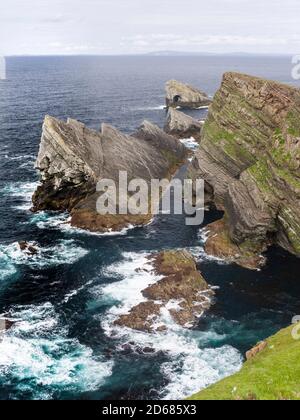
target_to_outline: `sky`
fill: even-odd
[[[126,54],[147,53],[155,51],[211,52],[220,53],[240,52],[257,53],[276,53],[300,54],[300,0],[135,0],[0,0],[0,55],[53,55],[104,54]]]

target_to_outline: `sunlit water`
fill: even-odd
[[[61,118],[73,117],[97,129],[101,122],[111,123],[129,134],[146,118],[162,126],[165,120],[164,99],[164,83],[172,77],[197,85],[213,96],[225,70],[237,70],[290,83],[290,62],[288,58],[188,57],[54,58],[13,58],[8,60],[8,79],[0,83],[0,314],[19,320],[0,341],[0,399],[18,399],[33,398],[52,399],[183,398],[239,369],[243,360],[244,352],[258,341],[290,323],[292,316],[300,312],[298,300],[300,289],[298,260],[277,249],[269,251],[267,266],[260,272],[253,272],[229,265],[204,255],[202,228],[185,226],[183,216],[160,215],[147,227],[124,230],[118,234],[97,235],[70,228],[66,223],[69,215],[43,212],[34,215],[29,212],[31,196],[39,180],[32,166],[37,154],[43,117],[48,114]],[[147,256],[156,250],[188,248],[198,260],[200,268],[209,283],[216,288],[216,300],[211,310],[199,320],[198,328],[186,330],[174,324],[166,312],[167,332],[154,335],[113,327],[113,321],[120,315],[142,300],[141,290],[157,279],[149,273],[143,274],[135,269],[148,264]],[[26,258],[16,245],[19,240],[28,240],[39,248],[38,255]],[[208,112],[204,109],[189,113],[202,119]],[[217,218],[217,214],[207,213],[205,224]],[[196,146],[192,139],[184,139],[185,144],[191,148]],[[146,347],[154,348],[154,353],[143,352]],[[130,351],[122,345],[132,342]]]

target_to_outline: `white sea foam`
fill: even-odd
[[[157,111],[166,109],[166,105],[159,105],[155,106],[151,106],[135,108],[134,110],[137,111],[152,111],[150,110],[156,111],[157,109]]]
[[[37,248],[37,255],[31,255],[21,250],[18,243],[14,243],[6,246],[4,245],[0,245],[0,279],[6,278],[16,273],[19,265],[27,265],[36,268],[41,268],[54,266],[64,264],[72,264],[87,255],[89,251],[83,248],[73,240],[60,240],[56,245],[48,247],[40,248],[38,244],[32,243],[29,244]]]
[[[180,139],[180,142],[189,149],[193,151],[197,150],[199,147],[199,143],[193,138],[195,137],[189,137],[191,138],[186,138]]]
[[[13,208],[24,211],[28,211],[32,204],[32,197],[34,192],[39,184],[38,182],[17,182],[13,183],[10,183],[0,190],[0,194],[5,196],[9,196],[14,197],[19,200],[22,204],[13,207]]]
[[[15,307],[9,313],[10,318],[19,320],[12,329],[5,333],[0,342],[0,376],[2,384],[17,383],[17,388],[23,392],[31,392],[36,399],[51,399],[55,391],[62,391],[83,392],[96,390],[104,384],[106,378],[112,374],[112,362],[106,362],[94,356],[91,349],[81,344],[75,339],[67,338],[68,330],[60,325],[60,320],[53,307],[49,302],[39,306],[32,305]]]
[[[168,385],[161,390],[160,394],[162,399],[180,399],[187,397],[205,387],[240,369],[242,361],[242,357],[237,350],[229,346],[225,346],[215,349],[208,348],[211,341],[225,340],[225,336],[218,335],[213,331],[206,331],[188,330],[175,323],[170,314],[169,309],[178,307],[178,301],[169,302],[168,307],[164,307],[161,311],[161,316],[156,326],[167,325],[167,331],[152,334],[136,331],[128,328],[113,326],[115,319],[129,311],[132,307],[145,300],[141,292],[144,288],[160,279],[151,272],[151,262],[147,259],[148,254],[124,253],[124,261],[108,268],[107,273],[119,277],[120,281],[101,287],[94,288],[90,291],[97,298],[104,299],[108,302],[112,302],[112,306],[101,320],[104,329],[107,335],[113,334],[114,338],[118,337],[120,344],[131,341],[138,347],[150,347],[167,354],[171,360],[161,365],[161,372],[168,381]]]
[[[128,231],[136,227],[132,225],[129,225],[118,231],[109,230],[109,231],[103,233],[97,232],[93,232],[86,230],[74,227],[71,224],[71,219],[69,214],[65,212],[61,213],[55,212],[48,212],[42,211],[32,216],[29,223],[34,224],[40,229],[51,229],[58,230],[62,231],[67,234],[72,234],[76,233],[84,235],[93,236],[105,237],[106,236],[122,236],[127,235]]]
[[[226,265],[229,263],[228,262],[221,258],[207,254],[205,251],[204,246],[208,238],[209,233],[208,229],[205,227],[201,229],[200,229],[198,233],[199,246],[196,246],[188,248],[189,250],[195,258],[199,261],[212,261],[218,263],[216,264]]]

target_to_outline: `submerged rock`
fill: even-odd
[[[38,248],[34,245],[31,244],[26,241],[20,241],[18,243],[20,250],[30,256],[33,256],[38,254]]]
[[[2,318],[1,320],[0,318],[0,334],[4,332],[5,332],[13,327],[16,323],[16,321],[10,320],[6,318]]]
[[[137,330],[150,332],[159,331],[163,331],[167,329],[161,318],[161,310],[168,311],[173,320],[180,325],[186,327],[192,327],[205,310],[209,309],[213,293],[197,268],[195,261],[191,254],[185,251],[165,251],[151,257],[155,274],[162,276],[162,279],[142,291],[143,296],[148,300],[132,308],[128,314],[120,316],[115,325],[128,327]]]
[[[180,139],[193,137],[197,140],[200,140],[201,136],[201,130],[204,123],[201,122],[173,108],[169,108],[165,129],[166,132]]]
[[[189,168],[190,178],[203,178],[206,182],[206,199],[208,204],[212,204],[220,210],[226,211],[223,227],[229,255],[236,247],[241,255],[234,261],[244,266],[245,259],[257,258],[271,244],[275,244],[300,257],[300,90],[290,86],[246,75],[234,73],[225,73],[221,87],[215,96],[202,132],[200,148],[196,152],[195,157]],[[207,249],[216,254],[220,254],[222,238],[219,234],[207,243]]]
[[[194,109],[210,105],[211,101],[207,94],[198,89],[191,86],[175,80],[169,80],[166,85],[166,105],[169,109],[169,107],[177,108],[177,107]]]
[[[101,216],[96,209],[96,203],[99,195],[96,191],[96,183],[102,179],[112,179],[118,186],[119,178],[119,171],[127,171],[128,177],[128,182],[136,178],[144,179],[149,186],[151,179],[171,177],[179,165],[184,162],[187,152],[184,146],[176,139],[149,122],[145,122],[139,130],[132,136],[125,135],[107,124],[103,124],[100,132],[89,129],[79,122],[69,119],[66,123],[46,115],[36,167],[40,171],[42,184],[36,191],[33,197],[33,211],[46,210],[67,210],[71,212],[71,225],[85,229],[103,232],[110,230],[118,230],[130,224],[137,225],[150,221],[151,215],[112,215]]]

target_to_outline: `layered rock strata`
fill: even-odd
[[[167,119],[165,126],[165,131],[169,134],[173,135],[177,138],[181,139],[193,137],[195,140],[199,141],[201,137],[201,132],[204,122],[201,122],[173,108],[169,108]]]
[[[290,86],[238,73],[225,73],[221,87],[215,96],[202,132],[201,145],[189,169],[189,174],[192,178],[199,177],[206,181],[206,195],[207,203],[213,204],[219,209],[224,211],[226,216],[223,221],[227,244],[223,244],[231,254],[230,244],[238,248],[236,262],[243,264],[244,257],[257,256],[271,244],[275,244],[298,256],[300,255],[300,90]],[[207,245],[211,250],[216,237],[216,248],[220,248],[220,236],[211,228],[212,232]]]
[[[198,89],[191,86],[175,80],[171,80],[166,83],[166,104],[167,108],[171,107],[175,108],[179,107],[184,108],[196,109],[201,107],[210,106],[211,100],[207,94]]]
[[[77,227],[94,231],[118,230],[130,224],[137,225],[145,223],[150,220],[152,214],[142,215],[100,215],[96,209],[96,203],[99,195],[96,191],[97,182],[102,179],[111,179],[118,185],[120,171],[127,171],[128,181],[138,178],[143,179],[150,185],[151,179],[170,178],[180,164],[184,162],[187,152],[184,146],[176,139],[149,122],[145,121],[138,131],[131,136],[123,134],[113,127],[103,124],[100,132],[89,129],[83,123],[70,119],[64,122],[50,116],[46,116],[44,123],[39,153],[36,164],[41,176],[41,184],[37,189],[33,197],[33,211],[50,210],[69,211],[71,215],[71,224]]]

